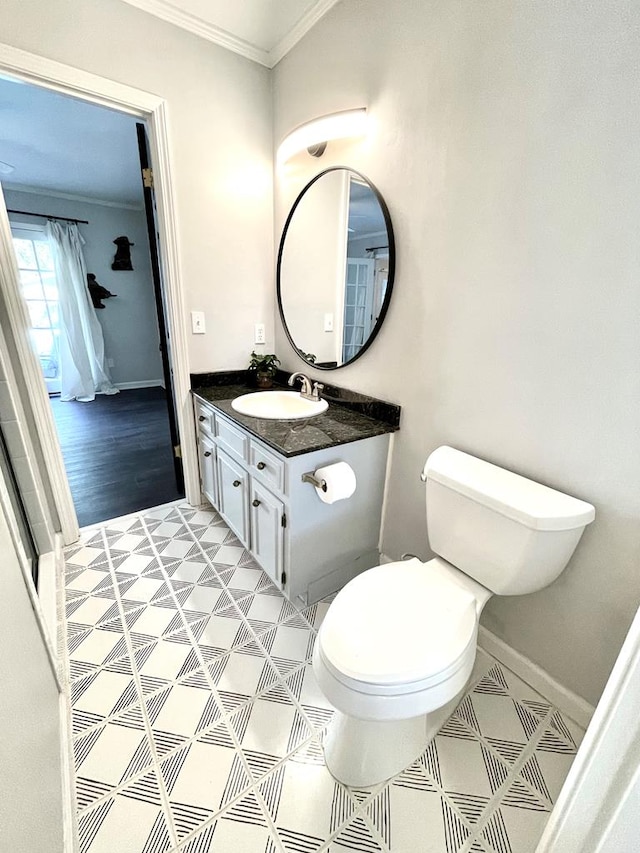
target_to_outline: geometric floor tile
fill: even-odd
[[[80,853],[142,853],[166,853],[173,848],[172,837],[162,807],[160,791],[154,772],[124,788],[113,797],[84,812],[79,819]]]
[[[546,700],[483,651],[478,652],[466,695],[421,756],[389,781],[365,790],[347,788],[333,779],[326,767],[321,743],[334,712],[316,683],[311,662],[314,643],[333,596],[310,607],[297,608],[282,595],[212,508],[195,509],[183,503],[163,506],[82,531],[81,541],[66,550],[64,650],[72,717],[76,797],[81,853],[425,853],[533,853],[584,733]]]
[[[446,849],[445,844],[446,837],[443,811],[442,796],[437,790],[429,791],[403,785],[391,785],[389,792],[389,807],[392,818],[390,826],[391,848],[395,853],[413,853],[419,851],[438,853]],[[422,843],[416,846],[416,839],[422,839]]]

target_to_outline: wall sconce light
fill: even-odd
[[[298,127],[285,137],[278,149],[277,156],[277,165],[282,165],[292,156],[302,150],[307,149],[312,156],[320,157],[325,150],[327,141],[338,139],[361,136],[365,134],[367,113],[366,108],[361,108],[336,113],[319,118]]]

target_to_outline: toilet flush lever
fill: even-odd
[[[427,480],[427,476],[423,470],[420,475],[420,478],[422,482],[426,482]]]

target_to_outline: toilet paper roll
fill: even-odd
[[[318,468],[315,472],[315,477],[319,480],[324,482],[325,488],[316,487],[317,494],[324,503],[331,504],[339,500],[346,499],[353,495],[356,489],[356,478],[355,473],[349,464],[345,462],[340,462]]]

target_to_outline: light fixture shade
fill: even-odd
[[[367,113],[366,108],[360,108],[336,113],[319,118],[300,126],[287,135],[278,148],[277,157],[277,163],[281,165],[297,152],[324,142],[337,139],[361,136],[365,133]]]

